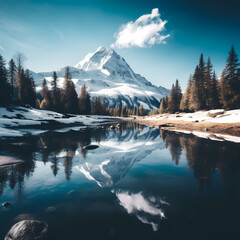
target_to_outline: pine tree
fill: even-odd
[[[29,70],[26,70],[25,73],[25,86],[24,93],[25,91],[24,98],[24,104],[28,104],[33,107],[36,107],[36,98],[37,100],[36,94],[36,90],[34,80],[30,75]]]
[[[231,109],[240,108],[240,87],[239,74],[239,70],[238,65],[239,67],[238,59],[237,55],[233,46],[232,45],[231,51],[230,49],[228,60],[227,58],[227,63],[221,77],[220,86],[220,95],[222,104],[225,110],[226,109]]]
[[[60,89],[58,87],[58,77],[56,72],[54,70],[51,84],[52,86],[52,90],[51,94],[52,102],[52,110],[59,112],[61,111],[61,102]]]
[[[190,109],[190,100],[191,90],[193,79],[192,80],[192,75],[190,75],[188,82],[188,84],[184,94],[183,95],[180,103],[180,107],[181,111],[183,111],[188,112]]]
[[[166,99],[164,96],[161,101],[161,102],[159,110],[160,115],[161,114],[165,113],[167,109]]]
[[[206,96],[206,89],[204,85],[204,80],[205,72],[206,68],[205,70],[205,64],[203,56],[203,54],[202,53],[199,60],[198,71],[199,69],[198,76],[198,84],[197,82],[199,91],[200,94],[198,96],[200,104],[200,109],[204,109],[206,106],[205,102]]]
[[[101,100],[99,96],[96,96],[94,99],[94,101],[93,114],[97,115],[101,115],[102,113],[102,105]]]
[[[209,91],[208,100],[208,105],[210,109],[216,109],[220,107],[219,96],[218,87],[218,83],[215,71],[214,71],[212,76],[210,80],[209,88],[208,93]]]
[[[90,96],[87,90],[86,91],[86,87],[84,83],[81,88],[80,94],[79,97],[79,104],[80,114],[91,114],[91,103]]]
[[[43,99],[40,105],[40,108],[46,110],[51,110],[52,108],[52,101],[49,89],[48,88],[45,77],[42,84],[42,88],[41,95]]]
[[[14,90],[16,86],[15,73],[16,75],[16,65],[13,59],[11,59],[9,63],[8,74],[9,72],[9,77],[11,88],[11,101],[14,102]]]
[[[144,115],[144,109],[142,104],[141,103],[139,110],[139,115],[142,116]]]
[[[200,81],[201,83],[200,76],[201,76],[199,72],[199,66],[197,66],[194,73],[193,78],[193,83],[191,87],[190,101],[189,106],[191,110],[195,111],[199,111],[202,107],[202,92],[200,87],[198,86],[202,86],[201,85]]]
[[[1,55],[0,56],[0,106],[6,106],[10,104],[10,94],[11,94],[10,90],[10,86],[8,82],[7,75],[7,70],[5,66],[5,61]]]
[[[210,107],[210,102],[208,101],[212,101],[211,90],[211,84],[213,76],[212,71],[212,67],[214,66],[212,66],[210,58],[209,57],[207,62],[206,69],[204,76],[204,87],[203,85],[205,93],[203,101],[205,103],[203,104],[207,109],[211,108],[212,106]]]
[[[74,83],[70,80],[69,80],[66,87],[65,94],[65,101],[66,99],[65,106],[65,111],[68,113],[78,114],[79,113],[78,100],[77,94],[76,92]]]
[[[68,85],[68,83],[71,79],[70,67],[69,69],[69,67],[66,67],[64,77],[64,84],[65,90]]]
[[[172,88],[169,94],[168,105],[167,111],[171,113],[175,113],[175,112],[179,111],[180,107],[181,95],[182,97],[181,89],[177,78],[175,85],[173,83]]]
[[[127,116],[127,112],[126,107],[125,105],[122,105],[121,112],[121,117],[126,117]]]

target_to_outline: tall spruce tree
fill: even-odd
[[[10,86],[8,82],[7,74],[7,70],[5,66],[5,61],[1,55],[0,56],[0,106],[5,106],[9,105],[10,101]]]
[[[209,88],[208,93],[209,93],[208,98],[208,107],[211,109],[215,109],[220,108],[219,94],[218,87],[218,82],[215,71],[214,71],[212,76],[210,80]]]
[[[210,99],[212,99],[211,92],[210,92],[212,77],[213,79],[212,68],[214,66],[212,66],[210,58],[209,57],[206,65],[206,70],[204,76],[204,87],[203,85],[205,94],[203,100],[203,104],[204,102],[203,106],[208,109],[211,108],[210,105]]]
[[[198,78],[198,88],[200,93],[198,97],[199,97],[200,105],[200,109],[204,109],[206,106],[206,100],[205,102],[206,96],[206,90],[204,82],[205,72],[206,68],[205,67],[205,62],[203,56],[203,54],[200,55],[200,56],[198,68],[199,69]]]
[[[181,111],[183,111],[188,112],[190,109],[190,104],[191,88],[193,83],[193,79],[191,74],[188,81],[188,84],[184,94],[183,95],[180,103],[180,107]]]
[[[41,95],[43,99],[40,105],[40,108],[46,110],[52,110],[52,100],[50,92],[47,85],[47,84],[45,77],[42,84],[42,88]]]
[[[52,110],[59,112],[61,112],[61,102],[60,89],[58,87],[58,77],[56,72],[54,71],[53,73],[51,85],[52,87],[51,95],[52,101]]]
[[[220,88],[220,94],[221,102],[225,110],[226,109],[233,109],[240,108],[240,89],[239,68],[239,64],[237,55],[233,46],[232,46],[231,50],[230,50],[226,65],[221,77],[220,84],[219,82]]]
[[[180,107],[181,95],[182,97],[181,89],[179,83],[177,78],[175,85],[173,83],[172,88],[169,94],[168,102],[168,106],[167,111],[171,113],[175,113],[175,112],[179,111]]]
[[[12,58],[9,62],[8,72],[9,76],[10,83],[11,87],[11,101],[14,102],[14,91],[16,87],[16,82],[15,78],[16,70],[16,65],[13,59]]]
[[[199,86],[200,85],[202,85],[198,83],[201,81],[200,79],[199,66],[197,66],[194,73],[193,78],[193,83],[191,87],[190,100],[189,106],[190,110],[197,111],[199,111],[202,107],[202,94],[201,90]]]
[[[160,108],[159,109],[159,113],[162,114],[166,112],[167,108],[166,98],[164,96],[161,101]]]
[[[70,80],[69,80],[66,87],[65,94],[65,111],[68,113],[78,114],[79,112],[78,101],[78,97],[76,92],[74,83]]]
[[[91,114],[91,103],[90,96],[86,88],[85,84],[83,84],[80,91],[79,98],[79,106],[80,114],[84,114],[86,115]]]
[[[37,97],[36,96],[36,90],[34,80],[32,76],[30,74],[28,68],[25,72],[25,85],[24,104],[28,104],[33,107],[36,107],[36,101]]]

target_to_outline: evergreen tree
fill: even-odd
[[[193,79],[192,80],[192,75],[190,75],[188,82],[188,84],[184,94],[183,94],[180,104],[180,108],[181,110],[186,112],[190,110],[190,100],[191,90]]]
[[[212,106],[210,107],[210,101],[212,100],[211,91],[210,93],[211,89],[211,85],[213,76],[212,71],[212,67],[214,66],[212,66],[210,58],[209,57],[207,62],[206,69],[204,76],[204,87],[203,85],[205,93],[203,101],[205,103],[203,104],[207,109],[211,108]]]
[[[67,88],[68,84],[68,83],[71,79],[71,77],[70,68],[68,67],[66,67],[64,77],[64,84],[65,90]]]
[[[199,69],[198,76],[198,84],[197,82],[199,91],[200,94],[198,96],[200,104],[200,109],[204,109],[206,106],[206,100],[205,102],[206,96],[206,90],[204,82],[205,72],[206,68],[205,70],[205,64],[203,56],[203,54],[202,53],[199,60],[198,71]]]
[[[78,99],[77,94],[76,92],[74,83],[70,80],[69,80],[66,87],[65,94],[65,101],[66,99],[65,106],[65,111],[68,113],[78,114],[79,112],[78,103]]]
[[[210,80],[209,88],[208,93],[209,91],[208,100],[208,105],[210,109],[216,109],[220,107],[219,96],[218,87],[218,83],[215,71],[214,71],[212,76]]]
[[[231,51],[230,49],[228,60],[227,58],[227,63],[221,77],[220,84],[220,95],[222,104],[225,110],[226,109],[231,109],[240,108],[240,87],[239,70],[238,65],[239,67],[238,59],[237,55],[233,46],[232,45]]]
[[[139,115],[142,116],[144,115],[144,109],[142,104],[141,103],[139,110]]]
[[[33,107],[36,107],[36,98],[37,100],[36,94],[36,90],[34,80],[30,75],[29,70],[26,70],[25,73],[25,79],[24,100],[24,104],[28,104]]]
[[[8,68],[9,77],[11,88],[11,100],[13,103],[14,99],[14,90],[16,86],[15,73],[16,75],[16,65],[13,59],[11,59],[9,63],[9,70]]]
[[[45,77],[42,84],[42,88],[41,95],[43,99],[40,105],[40,108],[46,110],[51,110],[52,108],[52,101],[49,89],[48,88]]]
[[[102,113],[102,105],[101,100],[99,96],[96,96],[94,99],[94,101],[93,114],[97,115],[101,115]]]
[[[7,75],[7,70],[5,66],[5,61],[1,55],[0,56],[0,106],[6,106],[10,104],[10,86],[8,82]]]
[[[178,80],[176,80],[175,86],[173,83],[172,88],[169,94],[168,105],[167,111],[171,113],[175,113],[175,112],[179,111],[180,107],[181,96],[182,96],[181,90]]]
[[[126,117],[127,115],[127,110],[125,105],[122,105],[121,112],[121,117]]]
[[[79,106],[80,114],[87,114],[85,115],[91,114],[91,103],[90,96],[87,90],[86,91],[86,87],[84,83],[81,88],[80,94],[79,97]]]
[[[161,101],[160,107],[159,110],[160,115],[161,114],[165,113],[167,108],[166,99],[164,96]]]
[[[52,86],[52,91],[51,95],[52,101],[52,110],[59,112],[61,111],[61,102],[60,89],[58,87],[58,77],[56,72],[54,70],[51,84]]]
[[[197,66],[194,73],[193,78],[193,83],[191,87],[190,101],[189,106],[191,110],[198,111],[202,108],[202,92],[199,86],[201,85],[200,74],[199,70],[199,66]]]

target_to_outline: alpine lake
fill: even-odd
[[[81,129],[77,131],[51,131],[38,136],[32,136],[0,140],[0,158],[9,157],[23,161],[18,164],[0,167],[0,204],[7,201],[12,204],[7,207],[0,206],[0,239],[4,239],[5,235],[16,222],[27,219],[34,219],[42,221],[49,225],[49,239],[59,240],[104,239],[177,239],[190,240],[223,239],[234,240],[240,239],[240,144],[223,141],[215,141],[199,138],[190,134],[178,133],[144,126],[129,122],[120,124],[112,128],[108,126]]]

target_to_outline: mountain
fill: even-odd
[[[79,93],[81,86],[85,83],[92,98],[99,96],[106,101],[107,106],[113,107],[117,104],[118,105],[125,104],[128,108],[139,107],[141,103],[144,108],[149,110],[154,108],[158,108],[160,99],[168,94],[169,90],[160,86],[160,88],[152,84],[139,74],[134,73],[131,68],[124,59],[113,50],[103,47],[99,47],[95,52],[87,54],[85,58],[73,67],[69,66],[73,82],[75,83],[77,93]],[[35,80],[37,86],[37,90],[40,91],[42,82],[44,77],[50,84],[53,72],[43,72],[37,73],[30,71]],[[63,79],[66,67],[58,69],[57,74],[59,78],[59,87],[63,87]]]

